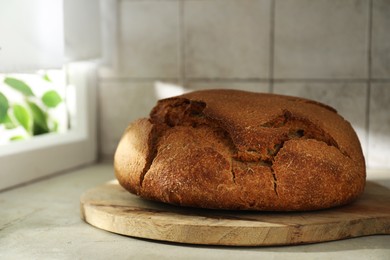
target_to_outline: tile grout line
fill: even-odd
[[[178,3],[178,14],[179,30],[178,34],[179,46],[179,56],[180,64],[179,73],[180,81],[180,85],[186,87],[187,82],[186,77],[186,67],[185,46],[185,35],[184,14],[185,16],[184,10],[184,6],[185,2],[181,0],[179,0]]]
[[[274,2],[277,0],[273,0],[271,1],[270,12],[270,30],[269,34],[270,38],[269,41],[270,47],[269,45],[270,50],[269,61],[269,92],[272,93],[274,92],[274,65],[274,51],[275,45],[274,47],[275,41],[275,20],[276,6],[275,8],[276,3]]]
[[[114,70],[119,72],[122,73],[122,59],[119,59],[120,56],[119,53],[122,53],[123,45],[121,39],[122,41],[122,36],[120,28],[120,24],[122,17],[120,10],[121,2],[123,1],[118,0],[116,1],[115,2],[116,21],[115,26],[115,36],[116,44],[115,42],[116,47],[115,54],[115,59]]]
[[[297,79],[289,78],[283,78],[278,79],[273,79],[273,82],[283,83],[287,82],[298,83],[356,83],[367,83],[369,79],[358,78],[360,79],[332,79],[320,78],[316,79],[302,78],[295,78]],[[99,80],[104,83],[105,82],[121,82],[125,81],[144,82],[160,80],[164,80],[177,81],[182,78],[168,77],[142,77],[120,76],[111,76],[109,77],[99,77]],[[269,82],[269,78],[185,78],[186,81],[197,82],[241,82],[246,83]],[[371,82],[379,82],[385,83],[390,82],[390,79],[371,79]]]
[[[112,56],[110,62],[114,69],[114,71],[118,71],[120,68],[119,52],[122,50],[122,46],[120,43],[121,38],[120,31],[120,22],[122,18],[120,11],[120,7],[122,3],[118,0],[113,0],[115,1],[111,1],[112,14],[114,18],[114,25],[109,27],[114,31],[110,33],[114,33],[113,41],[114,41],[113,45],[115,49],[113,58]],[[101,160],[100,156],[104,145],[102,140],[103,132],[99,118],[101,116],[102,108],[102,102],[101,98],[102,88],[102,84],[104,84],[104,80],[101,80],[98,72],[96,99],[97,99],[96,110],[96,115],[97,119],[96,125],[97,129],[96,134],[97,139],[96,144],[97,150],[96,155],[97,161]]]
[[[370,122],[371,90],[372,67],[372,53],[371,55],[372,47],[372,37],[373,15],[373,0],[369,0],[369,10],[368,31],[368,40],[367,61],[367,70],[368,77],[366,89],[366,118],[365,122],[366,134],[365,146],[366,150],[366,163],[369,156],[369,139],[370,133],[369,135],[370,127]]]
[[[367,78],[354,78],[356,79],[351,78],[347,79],[349,78],[278,78],[273,80],[276,82],[309,82],[328,83],[356,83],[367,82]]]

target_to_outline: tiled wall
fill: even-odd
[[[279,93],[306,97],[326,103],[334,107],[353,124],[359,136],[369,167],[390,168],[390,0],[173,0],[103,0],[105,66],[100,71],[99,100],[99,115],[100,151],[101,159],[111,160],[122,132],[130,121],[147,115],[157,100],[172,88],[154,85],[156,81],[178,84],[188,90],[207,88],[234,88],[253,91]],[[173,93],[180,93],[180,89],[173,88]]]

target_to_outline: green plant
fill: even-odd
[[[11,88],[20,94],[24,98],[20,101],[16,102],[11,102],[4,93],[0,90],[0,126],[3,126],[3,129],[8,130],[14,129],[20,126],[25,130],[25,135],[19,135],[11,136],[8,140],[18,140],[33,136],[54,132],[58,131],[58,123],[55,118],[51,118],[49,111],[57,107],[63,100],[56,90],[49,90],[39,97],[35,94],[31,87],[22,80],[12,77],[5,77],[3,81],[3,87],[7,87]],[[41,79],[50,82],[50,79],[47,74]]]

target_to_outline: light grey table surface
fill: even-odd
[[[0,193],[0,259],[167,259],[301,259],[390,259],[390,235],[379,235],[306,245],[270,247],[231,247],[186,245],[160,242],[117,235],[91,226],[81,220],[79,198],[84,191],[114,178],[112,164],[98,164],[75,170]],[[368,172],[368,179],[390,188],[390,171],[378,170]]]

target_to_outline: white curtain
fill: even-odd
[[[0,0],[0,73],[15,72],[23,72],[44,69],[60,68],[65,62],[95,59],[100,56],[101,43],[100,34],[100,0]]]

